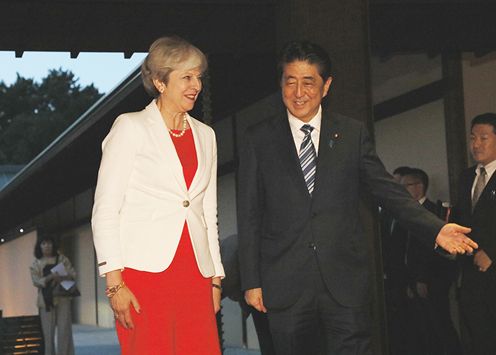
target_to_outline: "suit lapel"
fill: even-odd
[[[316,178],[313,196],[318,196],[321,186],[325,186],[325,181],[328,181],[332,174],[333,159],[335,161],[334,146],[340,137],[338,119],[328,111],[326,110],[322,112],[322,117],[319,141],[319,147],[317,159]],[[276,137],[277,141],[275,145],[282,163],[288,168],[287,172],[306,195],[310,198],[297,153],[293,137],[287,117],[285,115],[276,121],[275,126]]]
[[[301,167],[294,140],[286,114],[286,113],[283,114],[274,121],[274,145],[277,155],[279,158],[280,164],[286,168],[286,173],[294,180],[296,185],[300,191],[310,198]]]
[[[481,202],[489,198],[496,198],[489,195],[495,194],[496,188],[496,173],[493,173],[491,177],[487,183],[478,200],[473,210],[474,214],[479,207],[480,209]],[[472,179],[472,183],[471,187],[473,185],[473,181],[475,178],[475,170],[474,173],[474,179]]]
[[[169,133],[156,104],[154,100],[145,108],[148,112],[148,119],[151,124],[150,134],[160,153],[159,155],[162,159],[166,167],[171,170],[176,181],[184,193],[187,193],[187,190],[184,178],[182,166]]]
[[[333,173],[333,167],[335,158],[334,149],[340,136],[339,127],[339,121],[327,110],[322,112],[321,130],[319,140],[319,148],[318,152],[316,176],[315,187],[313,194],[315,196],[319,196],[319,192],[330,178]]]
[[[195,148],[197,156],[198,166],[189,190],[192,197],[194,197],[196,192],[196,187],[197,187],[201,177],[203,176],[206,164],[206,160],[205,137],[203,137],[203,133],[200,128],[198,124],[188,115],[187,119],[190,125],[194,139]],[[211,161],[207,162],[211,163]]]

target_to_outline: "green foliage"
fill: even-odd
[[[0,164],[26,164],[35,157],[95,102],[102,96],[93,85],[80,87],[72,72],[60,69],[49,71],[48,75],[39,83],[22,77],[18,74],[16,82],[9,86],[0,81]]]

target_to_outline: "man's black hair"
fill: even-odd
[[[492,113],[488,112],[488,113],[481,114],[474,117],[471,122],[471,129],[477,124],[487,124],[492,125],[493,129],[493,131],[496,135],[496,113]]]
[[[327,52],[320,46],[309,41],[290,41],[283,48],[280,55],[278,65],[279,77],[282,78],[282,75],[285,65],[297,61],[305,61],[311,64],[317,65],[319,73],[324,82],[331,76],[332,65],[331,60]]]

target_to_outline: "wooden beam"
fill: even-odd
[[[458,185],[460,173],[467,167],[467,153],[465,123],[464,95],[463,86],[463,78],[461,54],[456,52],[450,52],[442,54],[443,79],[446,83],[445,88],[444,101],[445,123],[449,186],[450,197],[451,201],[455,200],[458,190]]]
[[[438,80],[417,89],[412,90],[406,93],[374,105],[374,121],[376,122],[401,113],[443,98],[445,91],[445,80]]]

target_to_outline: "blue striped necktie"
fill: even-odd
[[[316,167],[316,153],[314,145],[311,138],[311,132],[315,129],[311,125],[305,124],[299,129],[305,133],[305,136],[301,145],[300,150],[299,157],[300,163],[306,184],[310,195],[312,195],[315,183]]]

